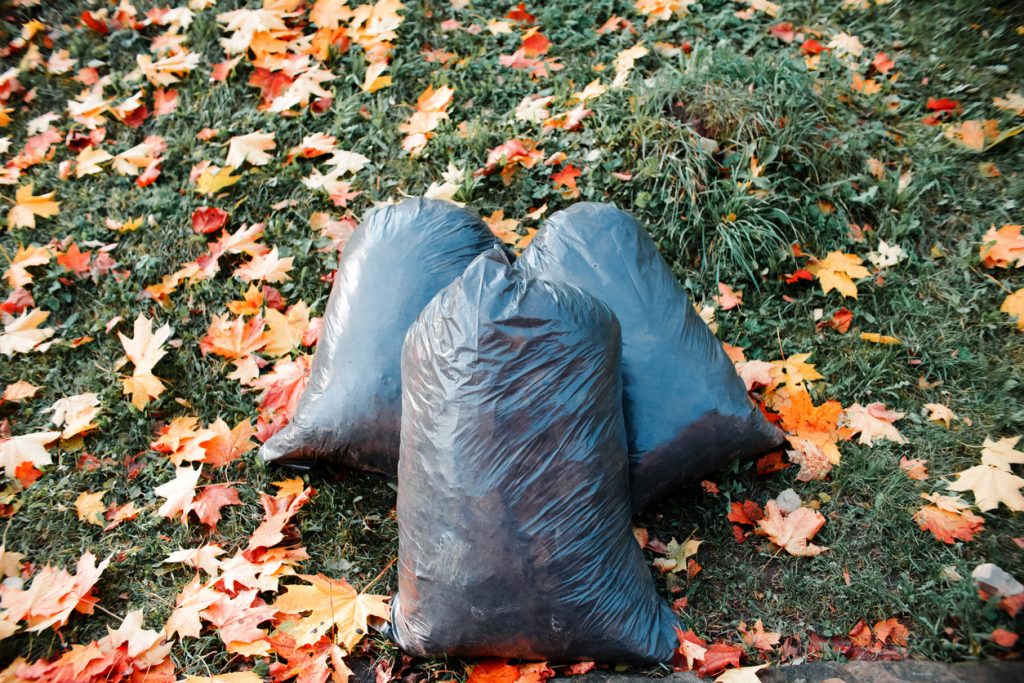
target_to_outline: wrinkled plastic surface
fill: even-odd
[[[622,325],[624,402],[631,466],[631,490],[634,509],[727,465],[735,458],[757,454],[781,444],[782,434],[767,422],[748,397],[744,385],[716,337],[703,322],[648,234],[632,216],[608,204],[580,203],[550,216],[515,265],[525,276],[573,284],[593,294],[610,306]]]
[[[417,198],[373,210],[349,240],[340,261],[311,368],[311,377],[290,423],[263,446],[260,454],[267,461],[307,462],[322,459],[390,476],[396,472],[399,444],[401,395],[400,376],[401,347],[406,331],[433,296],[455,279],[476,256],[498,243],[491,232],[475,213],[444,201]]]
[[[670,660],[675,641],[673,612],[657,593],[639,547],[631,533],[625,429],[621,409],[620,330],[608,307],[576,287],[520,278],[501,251],[493,250],[475,260],[464,274],[428,305],[407,335],[402,358],[403,414],[397,509],[399,528],[398,593],[393,609],[392,635],[404,650],[414,655],[495,656],[531,659],[655,662]]]

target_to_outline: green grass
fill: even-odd
[[[183,413],[233,422],[255,415],[255,397],[227,378],[225,364],[198,351],[210,319],[245,289],[227,273],[179,291],[164,310],[139,293],[207,248],[188,223],[192,209],[206,203],[228,209],[233,227],[263,220],[267,243],[296,258],[293,280],[279,287],[287,302],[303,300],[321,314],[329,290],[319,278],[337,263],[307,222],[312,211],[343,212],[300,184],[311,163],[282,164],[287,150],[309,132],[328,131],[372,163],[355,177],[357,217],[375,202],[424,191],[452,162],[470,172],[484,165],[488,150],[515,136],[539,139],[546,155],[561,151],[581,169],[580,199],[617,202],[645,223],[696,302],[709,301],[719,280],[745,289],[744,307],[718,315],[719,337],[763,361],[807,351],[825,378],[814,393],[844,403],[879,401],[908,414],[899,424],[909,444],[842,445],[843,461],[826,481],[799,483],[793,469],[762,478],[743,462],[716,476],[718,496],[694,487],[649,510],[636,521],[660,539],[700,537],[702,573],[671,597],[688,597],[684,620],[703,637],[735,639],[737,622],[757,620],[788,637],[843,635],[859,621],[898,616],[911,628],[910,656],[956,661],[1004,654],[986,638],[997,627],[1020,632],[1024,623],[979,600],[969,576],[975,565],[991,561],[1024,580],[1024,553],[1011,539],[1024,536],[1022,517],[1003,508],[985,514],[985,531],[973,542],[946,546],[918,529],[911,516],[923,492],[943,491],[951,475],[977,463],[982,440],[1024,434],[1024,337],[998,309],[1006,292],[1024,286],[1020,271],[984,271],[977,259],[981,236],[989,226],[1022,221],[1024,150],[1021,135],[978,155],[958,147],[921,122],[929,96],[960,99],[963,118],[996,118],[1008,129],[1012,117],[990,101],[1024,85],[1024,15],[1016,3],[894,1],[862,11],[813,0],[787,2],[780,18],[824,32],[821,43],[840,30],[861,37],[867,60],[881,49],[895,59],[900,78],[872,97],[850,91],[850,70],[826,53],[818,71],[808,72],[798,51],[767,34],[775,19],[734,17],[740,3],[711,0],[693,6],[691,15],[647,27],[628,2],[527,3],[565,69],[542,81],[497,63],[518,46],[518,36],[441,31],[441,22],[452,17],[479,24],[506,14],[512,3],[475,0],[460,14],[441,3],[409,1],[393,61],[394,85],[369,96],[359,89],[365,65],[360,49],[330,57],[335,99],[328,112],[285,118],[257,111],[258,90],[245,85],[250,68],[244,60],[226,83],[208,83],[209,66],[224,59],[214,16],[242,3],[224,0],[197,14],[187,39],[204,64],[180,83],[177,111],[133,129],[111,121],[105,146],[116,153],[155,133],[169,144],[160,180],[144,190],[112,172],[60,182],[56,164],[74,155],[60,144],[53,159],[26,172],[38,192],[57,189],[62,213],[30,230],[0,231],[0,263],[20,245],[58,239],[120,241],[113,255],[127,275],[61,283],[61,266],[37,267],[33,295],[66,341],[90,334],[93,343],[0,360],[0,386],[24,379],[44,388],[34,400],[0,408],[15,435],[47,428],[46,407],[61,397],[94,390],[102,396],[101,428],[76,449],[58,450],[40,481],[17,497],[22,506],[4,527],[3,542],[35,563],[71,567],[84,550],[117,557],[99,583],[101,613],[72,617],[66,629],[0,640],[0,659],[49,657],[65,643],[90,641],[131,608],[145,607],[149,627],[160,627],[190,573],[159,562],[171,551],[214,540],[232,551],[245,542],[262,515],[258,494],[289,473],[266,467],[252,454],[218,473],[218,480],[237,482],[244,505],[229,507],[215,534],[159,518],[153,488],[169,479],[174,468],[148,446],[158,426]],[[320,492],[298,518],[311,559],[304,570],[346,577],[358,588],[372,579],[397,553],[393,484],[351,472],[318,470],[304,476]],[[737,545],[726,517],[731,500],[764,501],[790,486],[819,505],[828,521],[816,541],[832,550],[814,559],[788,557],[753,539]],[[140,87],[123,80],[149,41],[127,30],[102,36],[75,25],[87,3],[44,3],[39,8],[3,8],[0,25],[6,43],[30,17],[63,29],[54,41],[81,61],[102,60],[118,102]],[[615,54],[639,41],[691,42],[690,56],[664,57],[654,50],[639,62],[627,86],[596,99],[581,132],[545,134],[511,115],[524,95],[555,94],[558,104],[598,76],[610,83]],[[117,314],[131,321],[140,312],[172,325],[178,343],[156,368],[169,390],[141,413],[123,398],[114,365],[123,350],[104,324]],[[789,250],[794,241],[818,256],[834,249],[865,255],[880,239],[899,242],[911,255],[878,284],[865,280],[855,301],[780,280],[803,264]],[[257,130],[276,131],[275,163],[247,170],[222,199],[207,201],[190,190],[188,170],[202,159],[223,162],[225,139]],[[517,219],[546,202],[551,212],[572,202],[551,186],[550,169],[539,165],[505,186],[497,176],[467,180],[458,197],[488,214],[498,209]],[[456,89],[450,117],[417,160],[402,154],[399,126],[424,88],[446,84]],[[10,155],[22,147],[26,121],[49,110],[62,113],[81,85],[34,70],[19,77],[38,93],[31,105],[13,104]],[[135,501],[145,512],[108,534],[76,519],[74,501],[81,492],[101,490],[107,502]],[[239,667],[213,634],[174,645],[180,672],[205,675]],[[845,304],[855,313],[851,333],[816,332],[813,311],[822,309],[826,317]],[[923,419],[926,402],[948,403],[963,419],[948,431]],[[911,482],[897,467],[900,456],[928,458],[929,481]],[[104,219],[152,216],[152,223],[120,237],[104,228]],[[467,60],[447,69],[421,59],[423,46],[453,51]],[[597,35],[593,30],[614,13],[632,20],[638,32]],[[897,335],[902,346],[875,346],[859,340],[860,330]],[[887,179],[878,182],[866,169],[869,156],[888,163]],[[126,480],[124,458],[141,452],[141,476]],[[850,240],[849,223],[872,225],[866,244]],[[86,452],[102,460],[94,472],[75,467]],[[996,163],[1000,178],[981,177],[978,162]],[[221,129],[214,142],[195,140],[204,126]],[[940,572],[950,565],[966,580],[950,583]],[[760,178],[749,179],[751,157],[765,166]],[[697,133],[719,143],[714,154],[701,146]],[[896,177],[908,169],[913,181],[901,192]],[[394,590],[391,570],[376,589]],[[379,657],[395,652],[378,637]],[[942,384],[922,390],[918,377]],[[140,15],[156,3],[139,0]],[[421,664],[436,673],[445,662]]]

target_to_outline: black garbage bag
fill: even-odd
[[[635,511],[687,482],[699,480],[737,458],[767,451],[782,442],[782,434],[768,422],[748,397],[744,385],[716,337],[703,322],[648,234],[632,216],[608,204],[580,203],[550,216],[515,265],[525,276],[576,285],[607,303],[622,324],[624,407],[631,467],[631,494]]]
[[[394,476],[398,460],[401,397],[400,374],[401,347],[406,331],[433,296],[460,275],[475,256],[499,243],[476,213],[445,201],[416,198],[373,210],[351,237],[342,255],[327,306],[320,337],[312,363],[310,379],[290,423],[262,446],[261,455],[266,461],[296,461],[329,460],[356,468]]]
[[[607,306],[575,287],[521,278],[497,248],[477,258],[460,277],[429,304],[407,334],[402,357],[403,407],[397,507],[399,527],[398,592],[393,609],[392,635],[403,650],[415,655],[492,656],[531,659],[655,662],[670,660],[676,640],[672,610],[657,594],[640,548],[631,533],[625,432],[621,408],[620,329]]]

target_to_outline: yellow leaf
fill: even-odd
[[[1011,294],[1004,299],[999,311],[1006,313],[1010,316],[1016,318],[1016,328],[1021,331],[1024,331],[1024,287]]]
[[[836,289],[845,297],[857,298],[858,294],[857,288],[852,278],[861,278],[869,276],[870,272],[862,265],[862,258],[853,254],[847,254],[837,251],[832,251],[822,260],[815,259],[807,265],[807,270],[817,277],[824,293]]]
[[[862,332],[859,337],[865,341],[873,343],[890,345],[901,344],[901,340],[895,337],[872,332]]]
[[[997,507],[1001,503],[1015,511],[1024,511],[1024,497],[1019,489],[1024,485],[1024,480],[1010,472],[997,466],[981,464],[959,473],[957,481],[949,485],[949,489],[955,491],[972,491],[975,497],[975,505],[983,512]]]
[[[121,379],[124,395],[131,395],[131,403],[139,410],[143,410],[150,400],[157,398],[164,392],[165,388],[161,380],[151,373],[137,373]]]
[[[787,384],[794,387],[802,386],[805,381],[811,381],[823,379],[822,375],[816,371],[815,366],[807,362],[812,353],[793,354],[786,359],[779,361],[772,361],[772,373],[778,384]]]
[[[53,199],[55,192],[50,192],[36,196],[32,194],[34,186],[31,182],[18,188],[15,195],[15,204],[8,213],[8,228],[17,227],[35,228],[35,216],[46,217],[51,217],[59,214],[59,203]]]
[[[392,77],[389,75],[382,75],[384,71],[388,68],[389,64],[384,61],[369,64],[366,71],[364,82],[361,87],[366,93],[373,93],[392,84]]]
[[[103,513],[106,507],[102,500],[106,492],[101,491],[96,493],[84,492],[80,494],[75,503],[78,519],[85,522],[99,526],[104,526]]]
[[[231,175],[234,168],[227,166],[219,170],[216,174],[212,174],[209,169],[205,169],[197,179],[196,184],[196,191],[203,194],[212,195],[227,187],[233,185],[240,179],[240,175],[235,176]]]
[[[134,364],[133,375],[122,380],[124,394],[131,394],[133,405],[141,411],[150,399],[156,398],[164,392],[164,386],[160,380],[152,374],[153,367],[167,353],[161,348],[171,334],[170,326],[165,324],[154,333],[152,320],[147,318],[140,313],[133,325],[133,338],[129,338],[122,333],[118,332],[119,339],[125,351],[125,357]]]
[[[76,158],[76,178],[81,178],[87,175],[99,173],[102,169],[99,165],[108,161],[114,157],[105,150],[90,145],[81,151]]]
[[[272,356],[277,357],[287,354],[293,349],[301,345],[303,334],[310,322],[309,309],[303,301],[299,301],[288,309],[287,313],[282,313],[276,310],[267,308],[265,316],[267,328],[263,335],[266,342],[263,350]]]
[[[388,597],[359,593],[344,579],[335,580],[320,574],[300,576],[308,585],[289,585],[272,606],[279,612],[290,615],[309,614],[296,620],[285,621],[279,628],[294,637],[299,647],[315,643],[334,626],[337,630],[336,640],[349,652],[367,632],[369,619],[375,617],[386,621],[390,619],[390,608],[387,603]]]
[[[927,420],[935,422],[942,422],[948,430],[951,420],[959,419],[959,417],[952,409],[945,405],[933,403],[928,403],[923,406],[930,411]]]

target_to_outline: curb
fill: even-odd
[[[900,661],[896,662],[819,662],[765,669],[759,672],[761,683],[1024,683],[1024,662],[949,663],[920,661]],[[551,680],[580,683],[638,683],[656,680],[645,676],[596,672],[582,676],[556,678]],[[674,673],[661,679],[675,683],[710,683],[712,679],[699,677],[692,673]]]

